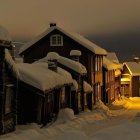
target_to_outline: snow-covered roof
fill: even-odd
[[[119,63],[118,57],[117,57],[116,53],[112,52],[108,52],[106,57],[110,60],[112,60],[112,62],[117,63]]]
[[[64,65],[77,72],[81,74],[86,74],[87,72],[86,67],[80,63],[65,57],[63,57],[61,56],[58,60],[58,62]]]
[[[9,33],[4,27],[0,26],[0,41],[7,41],[11,42],[12,41],[11,37]]]
[[[73,91],[78,91],[78,85],[77,81],[73,79],[73,85],[71,89]]]
[[[127,66],[125,67],[127,67],[129,71],[132,76],[139,76],[140,74],[140,63],[134,62],[126,62],[123,64]]]
[[[32,46],[34,44],[50,33],[54,30],[56,29],[62,32],[66,35],[74,40],[89,50],[94,53],[100,55],[107,55],[107,54],[106,50],[98,46],[84,37],[78,34],[74,33],[68,32],[59,27],[55,26],[48,28],[47,30],[32,40],[21,47],[19,51],[19,54],[21,54],[26,50]]]
[[[111,70],[120,69],[122,68],[122,64],[116,63],[113,62],[106,57],[103,57],[103,67],[107,69],[107,70]]]
[[[65,76],[64,70],[60,69],[58,70],[59,72],[57,73],[48,69],[46,65],[45,67],[45,64],[41,64],[35,63],[31,64],[23,63],[20,63],[16,64],[19,71],[19,79],[24,82],[45,92],[46,91],[54,88],[59,86],[63,86],[64,84],[68,84],[72,83],[72,78],[71,78],[66,75]],[[64,75],[61,75],[62,74]]]
[[[72,77],[70,73],[63,69],[59,67],[57,67],[57,73],[62,76],[65,77],[65,82],[68,83],[66,82],[72,83],[73,81],[72,82]],[[42,67],[46,69],[48,69],[48,63],[44,62],[37,62],[39,63],[35,63],[35,64]],[[34,64],[34,63],[33,63],[33,64]]]
[[[84,82],[84,92],[87,93],[92,92],[92,88],[90,84],[85,81]]]
[[[82,74],[86,74],[87,72],[86,67],[79,62],[77,62],[68,58],[60,56],[59,57],[58,61],[61,65],[62,64],[67,67],[77,72],[78,73]],[[48,57],[45,57],[41,59],[35,62],[35,63],[40,62],[46,62],[47,64],[48,60]]]

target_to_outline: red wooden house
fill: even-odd
[[[121,78],[121,73],[122,65],[112,60],[114,59],[109,60],[111,59],[108,59],[108,57],[104,57],[103,62],[103,89],[102,100],[105,104],[107,103],[111,103],[117,99],[118,99],[118,98],[120,94],[121,82],[120,84]]]
[[[123,68],[121,80],[121,94],[128,97],[139,97],[140,95],[140,63],[138,62],[126,62],[123,64]]]
[[[69,32],[64,30],[56,25],[57,24],[50,24],[50,28],[49,28],[43,33],[38,36],[23,46],[20,50],[19,54],[23,57],[25,63],[26,62],[31,63],[46,56],[48,52],[56,52],[62,56],[64,56],[70,58],[70,51],[73,50],[79,50],[83,53],[82,54],[80,58],[80,63],[82,63],[87,69],[87,77],[84,79],[91,85],[92,85],[94,95],[93,100],[95,104],[97,100],[101,98],[102,87],[103,83],[102,76],[102,72],[103,56],[107,54],[107,52],[103,49],[87,39],[82,36],[78,34]]]

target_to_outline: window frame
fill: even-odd
[[[50,38],[50,46],[63,46],[63,36],[59,34],[53,34],[55,35],[51,35]],[[55,40],[55,41],[54,42],[54,40]]]

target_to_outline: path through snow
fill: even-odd
[[[114,102],[114,103],[110,108],[114,110],[110,110],[100,102],[96,105],[93,111],[86,111],[82,113],[81,112],[78,116],[74,116],[70,109],[61,112],[66,112],[59,115],[61,116],[60,120],[55,122],[54,124],[47,127],[41,128],[37,125],[36,124],[24,125],[18,125],[16,131],[12,133],[5,135],[1,136],[0,139],[5,140],[59,140],[64,140],[69,138],[77,140],[121,140],[125,139],[130,140],[139,140],[140,138],[140,132],[139,134],[140,126],[140,108],[137,107],[140,105],[140,98],[132,98],[128,99],[126,98],[122,98],[121,100]],[[66,120],[61,120],[61,118],[63,118]]]

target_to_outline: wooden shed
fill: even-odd
[[[65,107],[69,107],[69,100],[71,91],[72,79],[71,75],[67,72],[60,68],[59,67],[57,72],[51,71],[53,70],[48,69],[48,65],[45,63],[35,63],[31,64],[23,63],[19,63],[18,62],[17,67],[19,71],[19,78],[18,91],[19,89],[18,96],[18,123],[20,124],[24,124],[33,122],[45,125],[49,122],[53,120],[56,116],[60,109]]]

